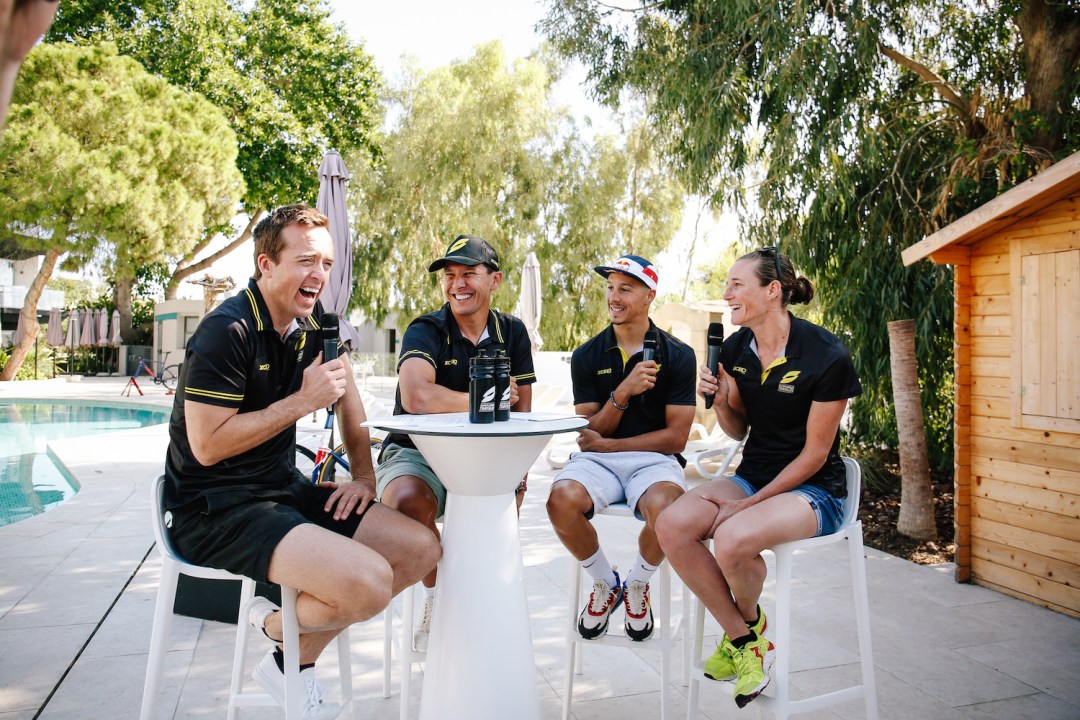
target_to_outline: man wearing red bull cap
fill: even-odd
[[[596,266],[595,271],[607,279],[607,304],[611,325],[573,352],[571,370],[576,412],[589,418],[589,425],[577,439],[581,452],[574,454],[553,482],[547,504],[548,515],[561,541],[595,581],[591,596],[579,616],[578,629],[583,638],[593,639],[607,632],[610,613],[625,601],[625,632],[633,641],[649,638],[654,626],[649,597],[649,579],[664,558],[655,534],[655,521],[662,511],[684,493],[686,487],[681,457],[695,412],[695,357],[691,348],[655,326],[647,314],[656,294],[658,275],[652,263],[638,256],[624,255],[609,266]],[[639,536],[639,553],[623,582],[600,548],[598,536],[590,521],[593,515],[612,503],[625,501],[645,524]],[[648,334],[652,359],[646,359],[645,341]]]
[[[481,350],[504,350],[511,361],[511,409],[518,412],[531,410],[531,384],[536,381],[529,338],[522,320],[491,308],[491,297],[502,281],[498,255],[490,244],[479,237],[460,235],[450,243],[444,255],[429,266],[429,272],[441,271],[446,302],[441,309],[414,319],[403,336],[398,363],[398,383],[394,414],[423,414],[468,411],[469,360]],[[424,524],[437,533],[435,521],[443,512],[447,491],[407,434],[392,433],[387,437],[376,470],[377,490],[381,502]],[[414,650],[426,650],[435,593],[436,571],[423,578],[426,596],[413,637]],[[521,486],[518,493],[519,504],[525,487]]]

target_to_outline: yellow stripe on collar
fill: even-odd
[[[764,384],[772,369],[784,364],[788,361],[786,357],[779,357],[772,362],[762,373],[761,378],[761,383]]]

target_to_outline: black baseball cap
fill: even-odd
[[[459,235],[449,245],[444,256],[431,264],[428,269],[431,273],[443,268],[447,263],[457,263],[470,266],[484,264],[494,271],[499,271],[499,261],[497,253],[491,245],[482,238],[466,235]]]

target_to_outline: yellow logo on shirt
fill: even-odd
[[[746,374],[747,370],[745,367],[739,366],[733,366],[733,371],[740,374]]]
[[[789,384],[794,382],[796,378],[800,375],[800,371],[794,370],[795,371],[790,371],[785,374],[780,381],[780,384]]]
[[[261,371],[267,371],[270,369],[270,365],[271,364],[268,363],[264,364],[260,364],[258,369]]]
[[[605,368],[597,371],[596,374],[597,375],[611,374],[612,371],[611,368]]]
[[[458,364],[458,360],[455,358],[449,358],[451,359],[444,360],[444,366],[455,366]]]

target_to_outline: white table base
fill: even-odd
[[[413,435],[414,442],[447,487],[448,495],[442,536],[443,554],[440,564],[420,709],[420,720],[540,720],[535,663],[533,653],[513,491],[546,444],[550,436],[463,438]]]

